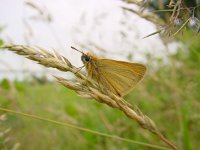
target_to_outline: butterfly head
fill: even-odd
[[[91,61],[91,56],[89,53],[85,54],[85,53],[73,47],[70,47],[73,49],[81,53],[82,53],[81,59],[84,64],[85,64]]]
[[[81,57],[81,59],[84,64],[90,62],[91,60],[91,56],[87,54],[85,54],[83,53]]]

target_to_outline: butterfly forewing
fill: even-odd
[[[116,94],[120,96],[123,96],[129,92],[143,77],[145,73],[146,69],[146,68],[144,65],[135,63],[130,63],[121,61],[117,61],[108,59],[100,59],[96,61],[96,62],[98,69],[99,76],[97,82],[98,82],[106,89],[111,91]]]

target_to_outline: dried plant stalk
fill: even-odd
[[[69,71],[73,73],[76,77],[76,81],[72,81],[59,77],[55,76],[55,77],[59,83],[60,83],[64,86],[72,90],[73,90],[81,96],[84,97],[88,98],[92,98],[98,102],[106,104],[111,107],[116,108],[124,112],[125,115],[131,119],[136,120],[139,125],[143,128],[148,130],[152,133],[156,135],[164,142],[170,147],[175,150],[176,146],[174,145],[162,135],[158,129],[155,124],[148,116],[144,115],[141,111],[137,106],[133,106],[129,104],[122,98],[117,96],[112,93],[104,94],[93,81],[89,80],[85,75],[80,72],[78,68],[74,67],[68,60],[68,59],[54,51],[55,52],[50,52],[46,50],[39,47],[34,47],[19,45],[15,45],[12,44],[8,45],[4,45],[0,48],[4,48],[14,52],[17,54],[25,56],[27,58],[37,62],[42,65],[46,67],[48,67],[57,68],[57,69],[65,72]]]

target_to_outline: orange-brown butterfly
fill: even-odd
[[[96,81],[103,91],[105,92],[108,90],[117,95],[121,97],[122,96],[126,95],[135,86],[143,77],[146,71],[146,67],[144,65],[137,63],[132,63],[108,59],[99,58],[89,53],[86,54],[81,51],[80,51],[73,47],[70,47],[73,49],[82,53],[81,59],[85,67],[89,77]]]

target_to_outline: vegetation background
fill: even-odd
[[[125,1],[128,3],[133,3],[140,6],[144,10],[148,9],[154,11],[154,15],[158,16],[166,26],[162,30],[158,30],[164,42],[171,42],[171,40],[175,40],[181,44],[180,48],[173,54],[167,54],[168,62],[161,59],[152,59],[150,55],[146,54],[147,66],[149,71],[144,80],[129,94],[124,98],[130,103],[136,104],[139,108],[155,122],[164,135],[179,147],[179,149],[190,150],[197,150],[200,146],[199,140],[200,138],[200,118],[199,114],[200,106],[200,45],[199,29],[200,27],[199,20],[199,1],[194,1],[186,0],[184,1],[178,0],[176,1],[146,1],[141,5],[135,1]],[[1,80],[0,87],[0,105],[1,107],[28,113],[69,123],[104,133],[112,134],[134,140],[157,145],[165,145],[158,138],[141,128],[136,123],[129,119],[121,112],[96,102],[78,97],[76,93],[58,84],[43,77],[30,76],[21,81],[11,81],[7,79]],[[40,150],[75,149],[118,149],[122,150],[131,149],[151,149],[151,148],[136,144],[129,143],[84,132],[62,126],[58,126],[54,124],[3,112],[0,112],[0,149]],[[179,11],[178,17],[174,19],[170,18],[177,10],[171,9],[168,5],[173,2],[175,6],[177,3],[181,2],[181,8]],[[138,11],[138,15],[142,17],[142,11]],[[145,18],[152,21],[152,16]],[[3,44],[4,39],[1,39],[1,44]],[[188,24],[193,21],[192,25]]]

